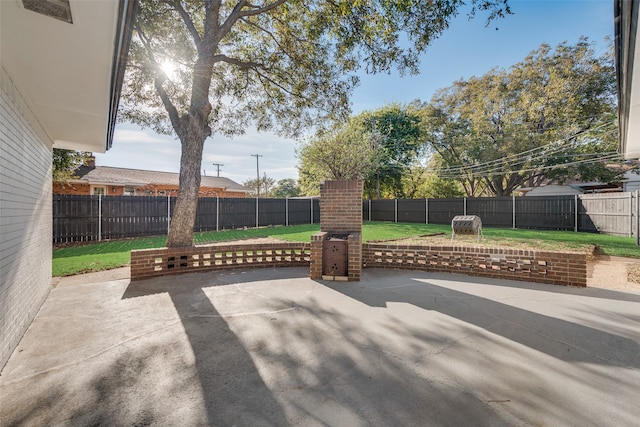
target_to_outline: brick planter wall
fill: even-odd
[[[470,276],[477,276],[583,287],[586,287],[587,267],[587,254],[578,252],[553,252],[530,250],[453,246],[409,245],[370,244],[364,243],[363,248],[363,268],[391,268],[454,273]]]
[[[282,267],[293,266],[309,266],[310,261],[311,245],[307,243],[285,242],[277,243],[239,244],[198,246],[186,248],[164,248],[137,250],[131,252],[131,281],[169,275],[208,271],[214,271],[244,268]]]
[[[364,268],[391,268],[463,274],[469,276],[477,276],[564,285],[586,287],[587,266],[587,253],[561,252],[455,246],[405,245],[373,243],[364,243],[359,254],[349,253],[349,281],[360,280],[360,269],[351,270],[351,265],[360,265]],[[131,251],[131,280],[137,280],[184,273],[249,268],[300,266],[310,267],[311,279],[318,280],[322,278],[322,258],[311,256],[316,251],[322,254],[322,243],[327,234],[322,232],[313,235],[311,243],[279,243],[212,245],[180,249],[163,248]],[[348,239],[362,239],[353,233]]]

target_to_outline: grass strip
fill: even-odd
[[[131,250],[161,247],[165,246],[166,236],[109,241],[57,248],[53,250],[53,276],[65,276],[84,272],[105,270],[129,264]],[[563,249],[570,248],[581,249],[588,245],[598,246],[603,253],[608,255],[640,258],[640,251],[633,238],[590,233],[579,233],[563,231],[550,231],[515,229],[485,228],[483,231],[486,238],[486,244],[499,245],[502,241],[506,245],[514,241],[529,241],[530,245],[536,246],[542,241],[545,249]],[[287,241],[310,242],[311,235],[319,231],[319,224],[307,224],[286,227],[282,226],[242,230],[228,230],[217,232],[204,232],[194,234],[194,241],[199,244],[265,237],[275,238]],[[363,241],[385,240],[436,233],[446,233],[446,237],[450,237],[451,229],[450,225],[377,222],[364,222],[363,227]]]

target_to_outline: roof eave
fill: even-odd
[[[120,97],[122,89],[133,28],[133,23],[137,8],[138,0],[121,0],[119,6],[118,21],[117,25],[114,45],[115,47],[112,65],[111,82],[111,93],[109,109],[109,115],[105,145],[105,150],[109,150],[112,145]]]

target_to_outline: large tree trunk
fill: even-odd
[[[167,247],[188,247],[193,245],[193,235],[201,178],[200,172],[205,135],[197,127],[193,120],[189,122],[190,128],[181,142],[182,147],[179,182],[179,191],[174,212],[171,221],[169,233],[167,240]]]

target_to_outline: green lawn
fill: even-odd
[[[165,237],[144,238],[112,241],[53,249],[53,276],[71,275],[81,272],[96,271],[119,267],[128,264],[131,250],[165,246]],[[640,258],[640,249],[635,244],[635,239],[601,234],[551,231],[502,229],[496,228],[484,228],[484,234],[489,244],[519,240],[524,241],[541,241],[552,247],[556,243],[562,247],[577,248],[587,245],[596,245],[607,255],[634,257]],[[318,223],[286,227],[282,226],[254,229],[197,233],[194,238],[197,244],[261,237],[271,237],[289,241],[309,242],[311,235],[319,231]],[[450,235],[451,226],[445,225],[397,223],[365,222],[363,226],[363,241],[382,240],[444,232]]]

